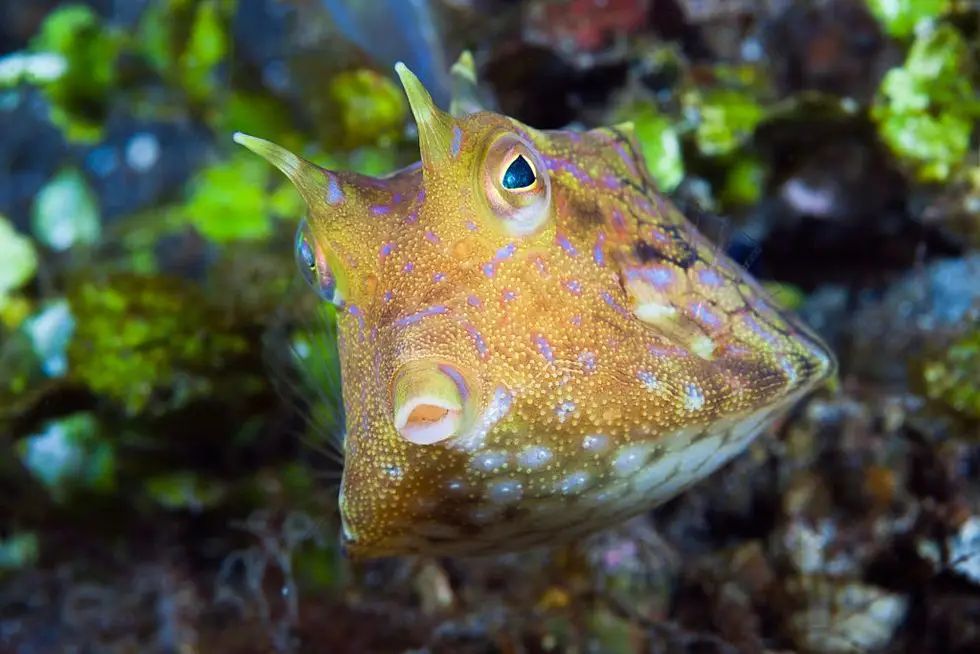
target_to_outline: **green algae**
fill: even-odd
[[[248,351],[249,345],[244,337],[235,333],[227,313],[213,307],[200,287],[181,280],[120,274],[112,277],[109,284],[83,281],[68,294],[72,311],[78,318],[77,327],[68,348],[69,370],[72,379],[99,394],[119,403],[129,415],[140,413],[153,404],[154,410],[177,409],[196,399],[208,396],[216,391],[213,373],[234,358]]]
[[[31,239],[17,232],[13,226],[4,216],[0,214],[0,262],[4,262],[0,266],[0,314],[4,311],[11,301],[10,297],[12,292],[20,288],[35,276],[38,266],[38,257],[36,249]],[[4,320],[0,321],[9,325],[12,321]]]
[[[190,103],[199,107],[209,107],[208,114],[216,112],[215,101],[226,85],[219,75],[219,67],[227,58],[230,50],[229,25],[237,4],[236,0],[167,0],[151,4],[141,19],[138,31],[140,50],[155,71],[173,87],[180,89]]]
[[[969,46],[961,33],[951,26],[944,24],[926,31],[917,37],[910,50],[903,66],[891,69],[883,79],[871,111],[882,139],[922,182],[947,182],[965,161],[980,113],[980,97],[976,92],[977,69]]]
[[[214,164],[201,171],[198,177],[192,184],[188,200],[175,216],[193,226],[206,238],[214,242],[225,243],[240,240],[266,240],[272,233],[271,199],[267,191],[270,178],[268,171],[246,157],[233,154],[229,159]]]
[[[972,421],[980,420],[980,329],[974,329],[969,333],[955,341],[945,349],[924,361],[920,370],[921,384],[925,396],[953,414]]]
[[[691,92],[684,94],[684,102],[687,109],[698,117],[695,120],[695,139],[700,152],[707,156],[719,156],[732,154],[751,138],[756,128],[766,117],[767,111],[754,93],[746,90],[730,88],[714,88],[699,93]]]
[[[329,96],[337,108],[335,120],[339,120],[340,144],[345,148],[354,148],[365,145],[374,145],[399,138],[404,128],[408,107],[401,88],[390,79],[369,69],[359,69],[340,73],[334,76],[329,86]]]
[[[621,115],[630,117],[634,124],[636,135],[651,175],[663,192],[673,192],[683,179],[685,174],[685,168],[679,135],[671,118],[660,111],[652,104],[647,103],[643,104],[638,103],[624,109]]]
[[[887,33],[896,38],[905,38],[914,34],[916,28],[928,22],[938,19],[952,8],[953,0],[866,0],[869,9],[882,25]]]
[[[175,510],[189,510],[195,512],[200,512],[217,506],[227,499],[227,488],[219,480],[209,478],[193,471],[177,470],[146,478],[143,489],[153,501],[166,509]]]
[[[734,161],[728,169],[724,181],[719,190],[719,199],[728,206],[740,207],[751,206],[758,202],[762,197],[766,179],[769,171],[765,163],[756,157],[750,156],[743,156]]]
[[[102,125],[107,114],[107,101],[118,82],[118,59],[125,45],[125,34],[110,25],[106,25],[89,6],[78,3],[67,3],[59,7],[47,16],[39,32],[32,40],[29,47],[32,52],[60,55],[68,66],[63,73],[42,86],[52,105],[51,119],[64,130],[69,141],[94,142],[101,138],[103,131]]]

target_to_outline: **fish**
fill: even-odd
[[[448,111],[439,108],[418,78],[400,61],[395,67],[418,127],[420,160],[382,177],[324,169],[269,141],[236,132],[233,139],[269,161],[291,181],[309,209],[298,227],[295,254],[301,277],[337,316],[337,343],[345,421],[343,468],[338,500],[343,548],[353,561],[406,555],[479,556],[571,543],[655,508],[703,480],[747,449],[750,443],[838,371],[834,353],[800,318],[782,309],[758,282],[699,231],[654,184],[631,123],[580,130],[540,130],[479,106],[478,82],[471,55],[465,52],[451,69],[453,94]]]

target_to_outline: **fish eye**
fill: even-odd
[[[491,142],[486,152],[482,169],[482,183],[489,211],[508,232],[516,236],[528,235],[538,230],[547,220],[551,214],[551,185],[544,163],[531,142],[516,133],[507,132],[500,135]]]
[[[320,298],[327,302],[336,303],[338,299],[336,291],[336,279],[326,258],[322,251],[316,247],[315,240],[307,222],[303,220],[298,228],[295,239],[294,252],[297,268],[302,278],[317,294]]]
[[[316,262],[312,246],[301,229],[297,234],[295,248],[297,268],[300,274],[307,283],[312,285],[316,274]]]
[[[506,169],[502,178],[501,184],[505,189],[512,190],[517,190],[529,188],[536,182],[536,174],[533,165],[522,154],[518,154],[512,161]]]

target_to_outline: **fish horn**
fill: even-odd
[[[262,157],[278,169],[292,182],[311,210],[325,202],[331,205],[339,203],[344,197],[336,178],[332,173],[294,154],[281,146],[266,140],[248,135],[237,131],[233,136],[234,141]]]
[[[453,135],[453,117],[438,108],[423,85],[404,63],[398,62],[395,66],[395,70],[399,77],[406,94],[418,128],[422,161],[426,167],[430,167],[442,159],[449,156]]]
[[[450,114],[456,118],[486,110],[481,104],[474,59],[470,51],[463,51],[456,63],[451,67],[452,101],[450,107]]]

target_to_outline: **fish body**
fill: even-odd
[[[419,128],[421,161],[381,179],[321,169],[270,143],[242,135],[235,138],[276,164],[295,184],[310,208],[296,240],[300,270],[323,300],[337,305],[338,341],[346,425],[343,476],[339,499],[344,545],[353,559],[409,554],[456,555],[488,554],[571,541],[628,519],[674,497],[735,457],[764,429],[837,370],[833,354],[800,320],[776,308],[756,281],[698,232],[653,185],[630,124],[581,132],[540,131],[477,106],[472,60],[465,54],[453,69],[454,99],[449,112],[441,111],[407,67],[397,66]]]

